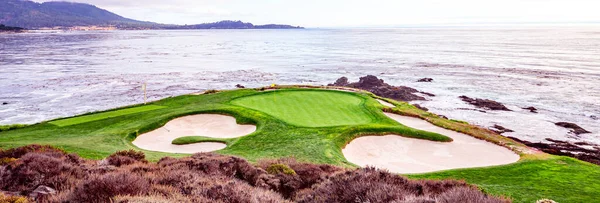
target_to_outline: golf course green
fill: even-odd
[[[459,169],[423,174],[410,175],[411,178],[435,179],[448,178],[461,179],[476,185],[489,194],[511,197],[514,202],[532,202],[546,197],[561,202],[595,202],[600,188],[600,167],[571,158],[550,155],[539,152],[531,152],[523,145],[484,129],[458,121],[449,120],[419,109],[407,103],[381,98],[371,94],[329,90],[316,88],[299,88],[292,86],[280,86],[278,90],[246,89],[223,91],[207,94],[178,96],[149,103],[67,118],[63,118],[0,132],[0,148],[5,149],[34,144],[51,145],[90,159],[102,159],[119,150],[133,149],[145,152],[149,160],[156,161],[165,156],[181,157],[190,155],[150,151],[139,149],[131,142],[139,135],[157,129],[175,118],[198,114],[223,114],[235,117],[238,124],[256,124],[256,131],[248,135],[234,138],[212,138],[200,136],[186,136],[173,141],[176,145],[203,142],[220,142],[228,145],[215,153],[238,156],[254,162],[264,159],[274,159],[292,157],[300,161],[349,167],[358,167],[344,158],[341,150],[351,141],[360,136],[394,134],[406,137],[442,142],[451,142],[450,138],[440,134],[414,129],[403,125],[387,117],[383,112],[390,112],[424,119],[438,126],[463,133],[507,147],[520,155],[522,160],[513,164],[481,168]],[[386,107],[378,102],[376,98],[392,103],[395,107]]]
[[[252,96],[248,96],[233,100],[232,104],[264,112],[288,123],[294,125],[306,127],[319,127],[349,125],[354,125],[367,124],[376,121],[375,115],[362,106],[366,102],[364,98],[357,97],[343,92],[333,91],[324,92],[306,91],[286,91],[282,92],[273,92]]]

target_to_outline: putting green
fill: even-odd
[[[280,119],[292,125],[307,127],[319,127],[366,124],[371,123],[374,119],[373,115],[363,106],[364,99],[344,92],[328,91],[307,91],[297,90],[295,91],[277,91],[239,98],[232,101],[232,104],[260,111]]]
[[[118,110],[81,116],[53,121],[48,123],[61,127],[79,124],[94,121],[121,116],[131,114],[160,109],[165,108],[164,106],[150,105],[143,106]]]

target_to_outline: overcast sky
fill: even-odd
[[[69,0],[75,2],[89,3],[129,18],[162,23],[181,24],[193,24],[223,20],[242,20],[256,24],[277,23],[298,25],[308,27],[391,26],[445,24],[457,24],[476,23],[480,24],[507,23],[533,23],[600,22],[600,0]],[[49,0],[34,0],[38,2],[43,2]]]

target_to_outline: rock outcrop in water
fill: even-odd
[[[463,96],[458,97],[462,100],[470,104],[480,108],[491,110],[512,111],[509,109],[504,105],[498,102],[491,100],[487,99],[471,98],[463,95]]]
[[[418,80],[416,81],[418,82],[431,82],[434,80],[431,78],[422,78]]]
[[[532,113],[539,113],[537,111],[538,109],[532,106],[531,107],[521,108],[527,110],[528,110]]]
[[[584,129],[576,124],[567,122],[558,122],[554,124],[561,127],[562,127],[571,129],[570,133],[572,133],[576,135],[584,134],[588,133],[592,133]]]
[[[536,148],[544,152],[551,154],[571,157],[576,158],[580,160],[600,165],[600,146],[588,143],[580,142],[574,143],[546,138],[547,142],[548,141],[552,143],[532,142],[523,140],[513,137],[507,137],[522,143],[530,147]],[[577,145],[587,145],[594,149],[588,149]]]
[[[514,132],[513,130],[509,129],[497,124],[495,124],[495,125],[489,128],[491,130],[499,134],[501,134],[509,132]]]
[[[372,75],[368,75],[360,78],[359,82],[351,83],[348,82],[348,78],[344,77],[337,79],[335,83],[327,85],[329,86],[333,86],[350,87],[365,90],[373,93],[376,95],[397,100],[404,101],[426,100],[425,98],[414,93],[419,93],[424,94],[428,96],[436,96],[434,94],[419,91],[413,88],[404,86],[393,86],[386,83],[382,80]]]

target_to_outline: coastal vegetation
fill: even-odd
[[[326,195],[326,191],[339,191],[342,185],[352,184],[361,189],[360,184],[374,176],[386,178],[364,186],[375,187],[381,184],[407,182],[399,176],[391,176],[387,173],[371,169],[351,170],[357,166],[347,161],[341,152],[342,148],[353,139],[367,135],[395,134],[415,138],[445,142],[452,140],[440,134],[413,129],[400,124],[385,116],[382,112],[390,112],[424,119],[438,126],[460,132],[504,146],[518,153],[522,157],[519,162],[507,165],[481,168],[461,169],[408,176],[415,181],[429,182],[425,179],[458,179],[477,186],[487,194],[508,197],[514,202],[532,202],[545,197],[560,202],[594,202],[600,187],[600,166],[565,157],[555,156],[533,150],[518,142],[501,136],[489,130],[458,121],[452,121],[422,110],[407,103],[376,96],[370,93],[337,91],[295,86],[278,86],[273,88],[231,90],[197,95],[184,95],[165,99],[151,103],[40,123],[21,128],[0,132],[0,148],[7,149],[35,144],[50,145],[68,153],[74,153],[86,159],[104,160],[100,162],[69,157],[73,155],[49,155],[63,162],[72,159],[69,163],[86,163],[81,165],[70,165],[66,168],[88,167],[94,168],[99,163],[106,162],[122,166],[115,173],[85,179],[92,182],[73,182],[74,188],[54,198],[76,197],[77,187],[85,187],[121,178],[127,174],[139,176],[126,179],[143,184],[155,182],[154,176],[130,171],[144,171],[180,170],[170,164],[179,166],[213,157],[220,160],[239,159],[221,155],[230,155],[243,158],[265,171],[273,164],[286,164],[291,170],[279,165],[271,167],[271,173],[281,171],[284,176],[294,176],[292,170],[302,179],[303,174],[334,174],[325,171],[349,170],[335,176],[306,193],[300,193],[295,189],[283,190],[278,194],[266,193],[262,190],[234,184],[226,187],[232,190],[244,189],[261,194],[266,198],[281,195],[287,200],[299,201],[311,197],[333,198]],[[173,141],[182,144],[219,141],[228,145],[225,149],[216,152],[220,155],[200,154],[190,157],[186,154],[173,154],[141,150],[130,143],[136,136],[160,127],[174,118],[201,113],[216,113],[234,116],[239,124],[256,124],[257,131],[244,137],[217,140],[199,136],[183,137]],[[119,193],[119,198],[139,198],[140,193],[158,198],[181,198],[181,196],[161,196],[158,189],[151,187],[150,191],[136,190],[129,193]],[[127,156],[110,156],[116,152],[131,149],[142,151],[149,163],[136,158],[122,158]],[[307,172],[287,162],[266,164],[264,160],[276,160],[294,157],[297,164],[314,169],[320,172]],[[7,162],[25,167],[24,158],[11,153]],[[228,182],[246,181],[246,176],[235,169],[238,172],[213,172],[235,174],[237,179],[216,184],[223,186]],[[340,124],[310,121],[315,115],[334,120]],[[377,102],[375,98],[391,103],[395,107],[387,107]],[[177,190],[173,185],[161,187],[167,191]],[[323,112],[344,115],[338,117],[327,115]],[[210,169],[215,164],[199,165]],[[203,187],[198,194],[208,194]],[[367,189],[353,192],[365,194]],[[256,187],[256,182],[244,183]],[[308,188],[316,183],[307,184],[301,181]],[[461,185],[455,181],[448,185]],[[28,158],[43,156],[35,154]],[[446,183],[430,182],[435,185]],[[56,184],[55,189],[62,187]],[[334,201],[345,199],[330,199]]]
[[[7,191],[19,191],[19,193],[6,195],[0,191],[0,202],[26,202],[30,199],[39,202],[205,202],[270,202],[274,203],[287,202],[350,202],[358,199],[369,202],[389,202],[398,201],[425,202],[429,201],[446,202],[463,202],[496,203],[507,202],[505,198],[486,195],[476,187],[460,181],[414,180],[371,168],[359,169],[346,169],[329,165],[319,165],[297,162],[292,159],[266,160],[254,165],[240,158],[209,153],[201,153],[180,159],[165,157],[155,163],[146,161],[143,153],[132,151],[119,151],[102,161],[85,160],[74,154],[68,154],[61,150],[47,146],[31,145],[15,149],[0,151],[0,158],[15,157],[14,161],[0,166],[0,190]],[[26,194],[28,198],[18,197]]]

